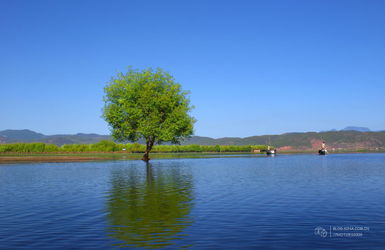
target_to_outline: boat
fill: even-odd
[[[269,155],[275,155],[276,153],[276,149],[268,149],[267,151],[266,149],[266,154]]]
[[[267,155],[275,155],[276,153],[276,149],[272,149],[270,145],[271,144],[270,141],[270,136],[269,138],[269,142],[266,152]]]
[[[319,154],[320,155],[324,155],[328,154],[328,150],[327,152],[325,141],[323,141],[321,146],[321,150],[320,148],[318,152]]]
[[[318,151],[319,155],[326,155],[328,153],[326,149],[321,149]]]

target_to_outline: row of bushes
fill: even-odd
[[[130,144],[119,144],[112,141],[101,141],[94,144],[66,144],[59,147],[59,146],[53,144],[37,143],[24,143],[4,144],[0,144],[0,153],[12,152],[17,153],[34,153],[57,152],[113,152],[124,151],[134,153],[143,153],[145,150],[145,145],[136,143]],[[157,145],[153,147],[152,152],[228,152],[250,152],[254,150],[266,150],[266,145],[254,145],[256,146],[249,145],[245,146],[225,145],[227,146],[219,145],[212,146],[194,145]]]

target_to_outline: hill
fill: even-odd
[[[354,131],[364,132],[368,132],[372,131],[369,129],[370,128],[364,127],[348,126],[343,129],[341,130],[344,131]]]
[[[385,149],[385,131],[377,132],[361,132],[348,130],[350,131],[335,131],[325,132],[289,133],[278,135],[270,135],[256,136],[241,138],[223,138],[215,139],[204,137],[193,137],[192,139],[185,142],[182,144],[189,144],[192,140],[194,144],[207,145],[255,145],[266,144],[270,141],[272,145],[282,150],[303,150],[318,149],[324,139],[326,141],[328,148],[339,150],[346,149],[351,150],[368,149],[372,150],[381,149]]]
[[[89,134],[80,133],[72,135],[65,135],[67,134],[59,135],[46,135],[39,133],[26,129],[22,130],[8,130],[0,131],[0,143],[4,143],[27,142],[39,142],[50,143],[58,145],[69,144],[87,144],[94,143],[98,142],[102,140],[111,140],[111,137],[107,135]]]
[[[272,145],[282,151],[287,150],[311,150],[319,148],[323,140],[325,140],[329,149],[344,150],[360,150],[364,149],[371,150],[385,150],[385,131],[375,132],[361,132],[353,130],[343,130],[339,131],[316,132],[296,133],[287,133],[279,135],[270,135],[254,136],[242,138],[238,137],[228,137],[215,139],[208,137],[194,136],[180,144],[185,145],[195,144],[204,145],[257,145],[266,144],[270,141]],[[63,135],[46,135],[29,130],[5,130],[0,132],[0,143],[29,142],[42,142],[55,144],[59,146],[65,144],[86,144],[95,143],[102,140],[111,140],[111,136],[105,135],[80,133],[71,135],[61,134]]]

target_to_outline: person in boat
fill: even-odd
[[[324,142],[323,140],[321,147],[322,150],[325,150],[326,148],[325,140]]]

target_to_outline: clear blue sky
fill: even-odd
[[[47,134],[87,132],[108,134],[108,127],[101,117],[103,87],[110,77],[132,65],[136,68],[161,67],[170,72],[185,89],[191,91],[191,101],[196,107],[193,113],[197,120],[194,134],[213,137],[262,135],[298,131],[317,131],[335,128],[339,129],[348,125],[365,126],[375,130],[385,130],[385,0],[341,1],[336,0],[228,1],[155,1],[115,1],[39,1],[0,0],[0,130],[26,128]]]

